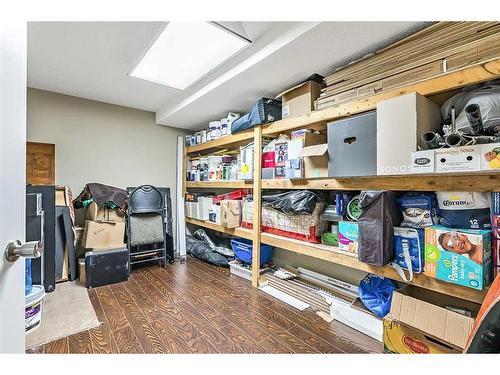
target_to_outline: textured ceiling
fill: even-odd
[[[28,28],[28,85],[32,87],[114,104],[156,112],[158,123],[186,129],[202,129],[211,120],[220,118],[229,111],[246,111],[260,97],[273,95],[314,73],[327,74],[336,67],[374,51],[423,27],[425,23],[415,22],[224,22],[225,26],[245,34],[253,42],[249,47],[186,90],[178,90],[130,77],[129,73],[165,25],[165,22],[30,22]]]

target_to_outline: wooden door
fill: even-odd
[[[39,185],[55,185],[55,145],[53,144],[32,142],[27,142],[26,153],[26,184]]]

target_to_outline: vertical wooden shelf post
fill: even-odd
[[[261,126],[256,126],[254,129],[254,143],[253,166],[253,224],[252,241],[253,245],[252,264],[252,285],[258,288],[260,272],[260,254],[261,232],[261,170],[262,148],[262,130]]]

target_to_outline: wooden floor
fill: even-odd
[[[90,297],[101,325],[96,328],[63,338],[30,350],[29,353],[380,353],[384,351],[381,343],[338,322],[327,323],[311,311],[301,312],[253,288],[246,280],[230,275],[227,269],[212,266],[189,257],[186,263],[170,265],[166,268],[150,267],[135,270],[126,282],[89,290]]]

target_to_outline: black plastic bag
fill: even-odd
[[[388,264],[393,261],[395,257],[394,248],[394,226],[399,226],[402,220],[402,217],[395,200],[394,192],[385,190],[383,191],[362,191],[360,197],[361,216],[358,218],[359,232],[359,236],[358,259],[365,263],[378,266],[382,266]]]
[[[202,240],[200,240],[186,234],[186,249],[187,253],[202,261],[218,266],[225,267],[229,267],[229,260],[221,254],[214,252],[206,242]]]
[[[287,214],[312,214],[316,206],[316,202],[323,200],[318,194],[308,190],[299,190],[276,194],[262,196],[262,204],[263,206],[272,208]]]
[[[234,258],[234,252],[231,247],[230,241],[221,237],[217,235],[213,231],[209,230],[205,230],[200,228],[193,233],[193,236],[197,239],[202,240],[209,245],[212,251],[216,252],[226,257],[230,258]]]

